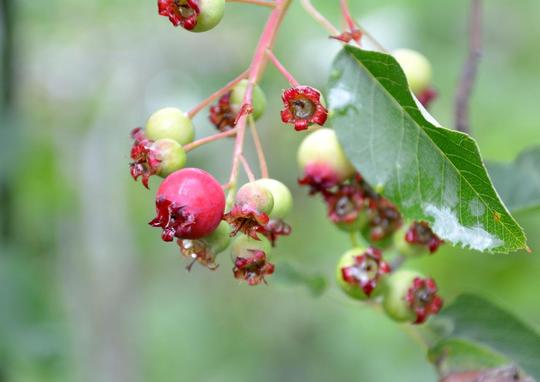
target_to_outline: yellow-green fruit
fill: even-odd
[[[229,245],[231,240],[230,235],[231,229],[230,225],[226,222],[222,221],[214,231],[209,235],[201,239],[209,248],[214,255],[216,255],[224,251]]]
[[[200,13],[197,18],[197,25],[190,31],[197,32],[204,32],[209,30],[217,26],[222,19],[224,15],[225,5],[225,0],[199,0],[199,5]]]
[[[158,139],[152,144],[151,149],[157,153],[158,159],[160,160],[158,176],[165,177],[174,172],[184,167],[187,159],[186,154],[182,146],[177,142],[171,139]]]
[[[253,110],[252,115],[255,120],[259,119],[263,115],[266,108],[266,103],[267,103],[265,95],[261,88],[257,85],[253,87],[252,96],[252,102]],[[247,80],[242,80],[233,88],[231,94],[230,99],[230,103],[233,110],[238,113],[243,102],[248,82]]]
[[[270,191],[273,197],[274,204],[271,213],[268,215],[273,219],[282,219],[291,211],[293,204],[293,200],[292,195],[289,189],[281,182],[277,180],[268,178],[262,178],[255,182]]]
[[[407,293],[413,285],[414,279],[418,277],[423,278],[421,274],[415,271],[405,270],[399,270],[392,274],[385,280],[385,284],[383,302],[383,306],[384,310],[391,319],[400,322],[414,322],[416,315],[406,300]]]
[[[185,113],[176,108],[167,107],[159,110],[150,116],[145,129],[145,134],[148,139],[156,141],[156,140],[165,138],[174,140],[175,141],[182,145],[192,142],[194,138],[194,128],[192,122]]]
[[[271,249],[271,243],[265,236],[259,235],[260,240],[256,240],[244,234],[240,234],[232,241],[231,246],[231,252],[234,257],[249,257],[251,251],[255,250],[261,251],[265,253],[268,259]]]
[[[302,173],[306,174],[306,170],[313,171],[327,172],[331,176],[335,177],[338,183],[351,177],[355,173],[355,169],[345,154],[338,140],[335,131],[329,128],[321,128],[307,135],[302,142],[298,150],[297,157],[298,163]]]
[[[342,268],[351,267],[355,262],[353,257],[360,256],[366,252],[366,248],[360,247],[356,247],[345,252],[340,259],[337,265],[336,270],[336,280],[338,285],[346,294],[355,299],[362,300],[368,299],[368,297],[360,287],[359,285],[353,285],[347,282],[343,278]]]
[[[250,182],[243,185],[238,191],[236,197],[235,204],[239,206],[246,206],[255,210],[266,214],[270,214],[274,206],[274,199],[270,190],[263,186],[255,182]]]
[[[432,68],[428,59],[417,51],[406,49],[400,49],[393,52],[393,56],[397,60],[404,72],[410,87],[413,93],[418,94],[427,88],[431,84],[432,76]]]

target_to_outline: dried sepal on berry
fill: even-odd
[[[367,231],[367,238],[373,242],[379,242],[391,237],[402,225],[402,220],[401,215],[395,205],[388,200],[378,195],[369,199],[369,210],[368,217],[369,221]]]
[[[285,123],[294,125],[296,131],[306,130],[313,124],[323,126],[327,120],[328,114],[327,109],[322,105],[321,94],[318,90],[308,86],[298,86],[296,87],[287,89],[283,92],[282,99],[284,104],[284,108],[281,112],[281,120]]]
[[[199,15],[201,11],[199,5],[198,0],[158,0],[158,13],[162,16],[168,17],[170,21],[175,27],[180,26],[187,30],[192,30],[196,27]]]
[[[153,220],[149,222],[150,226],[162,228],[161,238],[165,241],[171,242],[175,236],[184,234],[190,231],[191,227],[195,221],[195,216],[186,211],[186,206],[181,206],[165,198],[158,198],[156,201],[157,216]]]
[[[435,281],[431,278],[424,278],[416,277],[413,281],[411,286],[406,295],[406,300],[410,307],[416,314],[415,324],[424,323],[429,316],[437,314],[443,306],[443,302],[441,298],[438,294],[438,289]]]
[[[270,263],[267,259],[266,253],[259,250],[250,250],[249,256],[243,257],[236,257],[234,264],[233,273],[235,278],[238,279],[247,281],[250,286],[254,286],[263,283],[267,284],[265,277],[273,274],[275,269],[274,264]]]
[[[366,249],[360,248],[355,248],[345,253],[339,263],[338,268],[338,282],[344,291],[354,297],[370,297],[377,286],[382,276],[390,272],[390,265],[384,261],[382,257],[382,252],[378,249],[370,247]],[[361,290],[364,296],[358,296],[358,289]]]
[[[339,227],[348,230],[357,230],[363,227],[367,221],[367,215],[365,211],[368,205],[368,201],[363,190],[357,182],[339,185],[336,191],[327,191],[322,194],[327,206],[327,212],[329,219]]]
[[[149,178],[159,172],[160,160],[157,152],[152,147],[152,141],[146,138],[142,129],[141,128],[137,128],[132,131],[131,135],[134,141],[131,151],[130,156],[132,160],[130,164],[130,173],[134,180],[138,180],[140,176],[143,184],[147,189],[148,187]]]
[[[433,88],[432,87],[428,87],[422,91],[416,96],[418,100],[426,109],[429,108],[432,102],[435,101],[438,95],[437,91]]]
[[[431,254],[435,253],[438,249],[444,242],[444,241],[437,236],[431,229],[428,223],[424,222],[416,222],[418,221],[412,223],[405,234],[404,238],[406,242],[412,245],[416,245],[425,247]]]
[[[277,240],[280,236],[288,236],[291,234],[292,230],[291,226],[281,219],[270,219],[267,224],[258,231],[267,238],[271,244],[273,248]]]
[[[196,261],[203,266],[211,270],[217,269],[219,265],[215,262],[217,255],[224,251],[228,246],[230,242],[229,231],[230,233],[230,227],[226,222],[222,221],[216,229],[209,235],[200,239],[178,239],[177,243],[180,249],[182,255],[191,260],[191,261],[186,268],[189,272]]]
[[[212,124],[220,131],[224,132],[230,130],[234,128],[237,114],[238,113],[232,109],[230,101],[231,93],[230,91],[219,98],[217,104],[210,107],[209,119]]]

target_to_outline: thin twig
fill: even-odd
[[[357,27],[356,23],[352,17],[348,6],[348,1],[346,0],[340,0],[340,5],[343,16],[348,27],[351,32],[358,28]]]
[[[233,2],[249,4],[261,6],[271,7],[275,7],[276,3],[274,1],[254,0],[227,0],[227,2]]]
[[[481,55],[482,43],[482,4],[481,0],[471,0],[471,6],[469,26],[469,49],[468,56],[464,65],[462,74],[455,98],[455,118],[456,130],[470,134],[470,127],[469,112],[470,100],[476,76]]]
[[[261,178],[269,178],[269,173],[267,164],[264,152],[260,138],[252,116],[250,116],[248,121],[251,131],[259,162],[261,173]]]
[[[246,78],[249,72],[246,70],[233,80],[231,81],[222,88],[213,93],[209,97],[202,101],[186,114],[191,119],[202,110],[213,102],[220,97],[226,93],[238,83],[242,80]]]
[[[274,65],[293,87],[295,87],[300,86],[298,82],[288,70],[284,67],[271,50],[267,50],[267,54],[271,61]]]
[[[329,32],[330,35],[339,35],[340,33],[339,29],[337,28],[317,10],[312,4],[310,0],[302,0],[301,2],[303,7],[308,14],[325,29]]]
[[[232,136],[236,134],[236,129],[232,129],[224,132],[218,133],[195,141],[184,146],[184,150],[186,153],[196,148],[206,144],[212,142],[219,140],[223,138]]]
[[[249,163],[247,161],[243,155],[241,155],[240,154],[239,159],[242,164],[247,176],[249,181],[252,182],[256,179],[254,174],[250,167]]]

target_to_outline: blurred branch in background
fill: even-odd
[[[14,91],[14,46],[14,0],[0,0],[1,34],[1,48],[2,52],[1,73],[0,125],[0,136],[6,136],[6,131],[10,125],[9,120],[13,114]],[[2,241],[6,242],[10,241],[12,234],[10,221],[12,216],[11,209],[11,192],[6,176],[0,173],[0,233]]]
[[[468,56],[465,62],[459,85],[455,97],[455,118],[456,130],[467,133],[470,133],[469,107],[472,91],[478,69],[479,61],[481,56],[482,42],[482,4],[481,0],[471,0],[471,5],[469,27],[469,49]]]

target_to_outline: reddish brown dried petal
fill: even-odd
[[[292,227],[282,220],[278,219],[276,220],[271,220],[261,229],[258,231],[262,234],[271,242],[272,247],[274,247],[276,241],[279,236],[289,236],[292,231]]]
[[[413,222],[409,228],[405,235],[405,240],[410,244],[423,246],[427,248],[432,255],[438,248],[444,243],[430,228],[428,223],[424,222]]]
[[[235,122],[237,117],[237,113],[233,110],[231,106],[230,101],[231,92],[228,92],[218,99],[218,103],[210,108],[210,112],[209,119],[214,126],[220,131],[227,131],[233,129],[235,126]]]
[[[264,232],[264,227],[270,220],[268,215],[246,205],[241,206],[235,204],[229,213],[225,214],[223,219],[230,224],[233,228],[230,235],[231,237],[235,236],[240,232],[241,232],[256,240],[260,240],[257,233]]]
[[[340,185],[335,192],[328,191],[323,194],[326,204],[327,204],[328,216],[335,224],[343,223],[348,224],[356,221],[361,213],[367,205],[367,200],[364,195],[364,190],[356,183]]]
[[[390,267],[387,263],[383,261],[381,251],[375,248],[370,247],[361,255],[354,257],[354,264],[341,269],[342,277],[344,281],[352,285],[358,285],[368,297],[369,297],[377,285],[382,275],[390,272]]]
[[[158,11],[160,15],[167,17],[174,26],[179,26],[179,25],[188,30],[192,30],[197,24],[197,20],[200,13],[200,9],[197,0],[158,0]]]
[[[281,118],[284,123],[293,124],[297,131],[305,130],[312,124],[324,125],[328,116],[328,112],[325,107],[321,104],[321,96],[320,92],[313,88],[306,86],[299,86],[287,89],[283,92],[282,99],[284,104],[284,108],[281,112]]]
[[[429,278],[421,279],[423,278],[416,277],[413,281],[411,288],[407,291],[406,300],[410,307],[416,314],[415,324],[419,324],[425,322],[429,316],[437,314],[443,306],[443,301],[437,293],[438,291],[437,285],[433,279]]]
[[[235,260],[235,265],[233,269],[234,278],[247,281],[250,286],[258,285],[262,282],[266,283],[265,277],[274,273],[275,268],[273,264],[268,261],[265,252],[258,250],[250,250],[250,255],[247,257],[237,257]]]
[[[136,180],[140,177],[142,177],[142,183],[147,189],[150,176],[157,174],[159,172],[160,160],[157,152],[151,148],[153,141],[147,139],[144,134],[143,130],[141,128],[137,128],[132,131],[131,135],[134,140],[130,155],[132,160],[130,164],[130,173],[134,180]]]
[[[190,264],[186,268],[189,272],[196,261],[197,262],[211,270],[215,270],[220,266],[214,262],[216,257],[215,255],[204,241],[200,240],[182,239],[178,239],[177,243],[180,249],[181,254],[186,257],[192,260]]]
[[[369,198],[369,216],[370,236],[372,241],[380,241],[390,236],[401,227],[402,223],[401,215],[395,206],[388,200],[377,195],[375,195]]]
[[[179,206],[164,198],[160,198],[156,200],[157,215],[153,220],[149,222],[149,225],[162,228],[162,234],[161,236],[164,241],[172,241],[175,236],[179,237],[190,231],[191,227],[195,221],[195,217],[191,214],[187,213],[184,206]]]

